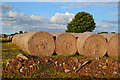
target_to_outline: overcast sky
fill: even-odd
[[[20,31],[28,31],[26,32],[33,31],[39,31],[56,32],[63,32],[66,30],[66,26],[74,17],[76,13],[84,11],[89,13],[94,16],[93,17],[95,21],[96,25],[94,32],[100,32],[104,31],[109,32],[118,32],[118,2],[3,2],[1,5],[0,3],[0,7],[2,7],[2,10],[0,14],[1,19],[0,23],[2,24],[2,33],[10,34],[13,33]],[[4,0],[6,1],[8,0]]]

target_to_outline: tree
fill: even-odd
[[[102,33],[108,34],[108,32],[100,32],[97,34],[104,34]]]
[[[27,31],[23,32],[26,33],[27,33]]]
[[[17,32],[14,34],[19,34]]]
[[[113,34],[115,34],[115,32],[110,32]]]
[[[22,32],[24,31],[19,31],[20,34],[24,33]]]
[[[69,29],[65,31],[68,32],[80,33],[88,31],[88,32],[92,32],[96,26],[95,25],[94,21],[93,16],[86,12],[78,12],[75,16],[69,24],[68,22],[67,29]]]
[[[11,36],[15,34],[10,34]]]

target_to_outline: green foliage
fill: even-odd
[[[20,34],[24,33],[22,32],[24,31],[19,31]]]
[[[113,34],[115,34],[115,32],[110,32]]]
[[[14,34],[19,34],[17,32]]]
[[[10,34],[11,36],[16,34]]]
[[[86,12],[78,12],[70,23],[68,23],[67,28],[68,30],[65,31],[68,32],[80,33],[88,31],[88,32],[92,32],[96,26],[95,25],[94,21],[93,16]]]
[[[108,34],[108,32],[100,32],[97,34],[104,34],[102,33]]]
[[[26,33],[27,33],[27,31],[23,32]]]

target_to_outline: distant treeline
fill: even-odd
[[[14,36],[16,34],[28,33],[25,31],[26,32],[20,31],[18,32],[17,32],[13,34],[8,35],[6,34],[0,34],[0,38],[8,37],[9,36]]]
[[[108,32],[98,32],[98,34],[103,34],[104,33],[108,34]],[[113,34],[115,34],[115,32],[110,32]]]
[[[25,31],[20,31],[13,34],[9,34],[12,35],[18,34],[27,33],[27,31],[23,32]]]

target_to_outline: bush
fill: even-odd
[[[102,33],[108,34],[108,32],[100,32],[97,34],[104,34]]]

